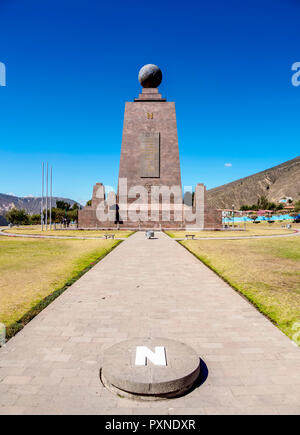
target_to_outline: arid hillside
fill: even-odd
[[[209,204],[216,208],[231,208],[234,203],[236,209],[244,204],[255,204],[260,196],[266,196],[269,201],[278,202],[283,196],[290,197],[294,200],[300,200],[300,156],[271,168],[255,174],[215,188],[208,190],[207,194]]]
[[[24,209],[27,213],[31,214],[40,213],[41,205],[41,197],[19,197],[0,193],[0,215],[2,215],[13,208],[20,209]],[[56,197],[52,197],[52,205],[55,206],[57,201],[62,200],[72,205],[77,202],[71,199]],[[44,199],[44,208],[45,206],[45,197]]]

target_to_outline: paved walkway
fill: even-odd
[[[126,240],[72,286],[33,320],[0,351],[0,413],[30,413],[144,414],[151,413],[160,414],[271,413],[300,413],[300,349],[243,298],[186,250],[163,233],[156,233],[157,239],[147,240],[141,231]],[[207,379],[196,389],[184,397],[159,402],[143,403],[117,397],[105,389],[99,381],[99,370],[104,349],[124,339],[143,336],[159,336],[179,340],[193,347],[201,357],[208,369]]]

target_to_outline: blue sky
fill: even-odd
[[[146,63],[156,63],[163,70],[163,81],[159,89],[164,97],[176,103],[182,178],[184,186],[204,182],[209,189],[299,156],[299,142],[300,87],[291,86],[292,64],[300,61],[300,0],[259,0],[246,1],[234,0],[207,2],[196,0],[165,0],[146,2],[133,0],[104,2],[93,0],[80,1],[76,0],[0,0],[0,61],[6,65],[7,87],[0,87],[0,193],[11,192],[19,196],[40,194],[41,161],[48,161],[54,166],[54,194],[71,198],[83,202],[90,198],[93,184],[100,181],[108,185],[116,185],[118,173],[125,101],[132,101],[141,90],[137,78],[138,70]]]

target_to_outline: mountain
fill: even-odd
[[[13,208],[22,209],[26,210],[27,213],[31,214],[35,214],[40,213],[41,201],[41,197],[18,197],[11,195],[4,194],[0,194],[0,215],[3,214]],[[73,200],[66,198],[56,197],[52,197],[52,206],[55,206],[57,201],[61,200],[67,202],[72,205],[77,202]],[[45,197],[44,199],[44,209],[45,207]]]
[[[236,209],[245,204],[250,205],[255,204],[260,196],[265,196],[271,202],[277,202],[284,197],[290,197],[294,200],[300,200],[300,156],[293,159],[263,171],[221,186],[211,189],[207,191],[207,199],[209,204],[215,208],[231,208],[234,203]]]

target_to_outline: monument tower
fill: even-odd
[[[159,68],[153,65],[145,65],[140,71],[139,76],[139,80],[143,87],[142,92],[133,102],[126,102],[125,111],[121,152],[119,175],[119,179],[127,177],[128,183],[128,188],[137,185],[142,185],[148,188],[152,185],[159,185],[172,186],[177,185],[181,187],[181,181],[178,144],[175,106],[175,102],[167,102],[158,91],[157,87],[161,82],[162,78],[162,74]]]
[[[138,229],[149,228],[185,228],[190,225],[196,225],[199,229],[210,228],[219,228],[221,224],[221,215],[214,210],[208,208],[205,202],[205,185],[197,185],[195,195],[194,204],[184,205],[182,192],[175,103],[169,102],[159,93],[158,88],[162,80],[162,71],[155,65],[150,64],[141,67],[138,78],[143,90],[133,102],[126,102],[125,109],[117,195],[106,199],[103,185],[99,182],[94,186],[92,204],[79,211],[78,226],[82,228],[134,228]],[[187,219],[186,215],[197,212],[198,206],[198,220]],[[104,208],[110,219],[103,219]]]

